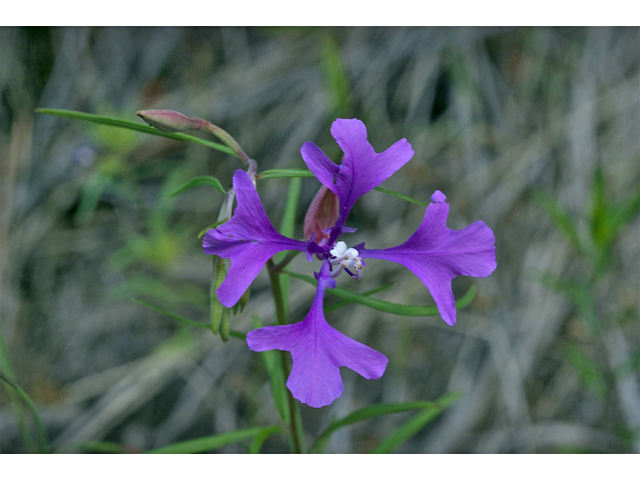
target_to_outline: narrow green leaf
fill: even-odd
[[[436,408],[441,404],[434,402],[423,402],[413,402],[373,405],[362,408],[340,419],[332,421],[329,427],[322,432],[310,449],[310,453],[323,453],[332,434],[339,429],[358,422],[389,414],[398,413],[414,410],[418,410],[430,408]]]
[[[590,220],[592,237],[595,244],[598,248],[603,248],[607,242],[610,227],[609,222],[609,206],[607,201],[607,197],[605,189],[605,180],[603,168],[599,164],[594,170],[593,182],[590,194],[591,204]]]
[[[162,308],[158,307],[136,298],[131,298],[131,300],[139,304],[163,314],[169,317],[179,321],[189,326],[207,329],[211,328],[209,324],[188,319],[178,315],[172,313]]]
[[[224,152],[234,156],[238,156],[229,147],[215,142],[204,140],[197,137],[181,133],[173,133],[163,132],[155,128],[138,123],[115,118],[62,109],[41,108],[34,110],[38,113],[84,121],[121,128],[127,129],[178,140],[191,142]]]
[[[249,451],[249,453],[254,454],[259,454],[263,443],[270,435],[281,432],[283,428],[276,426],[271,427],[263,429],[263,431],[259,433],[255,436]]]
[[[82,227],[87,227],[91,221],[95,211],[103,194],[112,182],[112,179],[99,172],[87,181],[83,189],[78,207],[74,215],[74,223]]]
[[[99,453],[107,453],[120,454],[129,452],[127,448],[114,442],[89,441],[81,443],[69,445],[65,445],[61,450],[65,452],[68,451],[77,451]]]
[[[525,272],[525,278],[529,281],[538,283],[556,292],[565,296],[575,304],[581,316],[587,323],[594,333],[600,331],[600,323],[594,301],[593,296],[590,291],[590,287],[586,279],[580,279],[569,281],[560,278],[548,273],[532,268],[528,268]]]
[[[292,169],[274,169],[270,170],[264,171],[256,175],[256,179],[286,178],[305,177],[314,177],[314,174],[308,170]]]
[[[180,187],[174,191],[168,194],[169,198],[175,196],[185,191],[196,187],[203,186],[209,186],[214,188],[224,195],[228,194],[227,193],[222,186],[220,182],[217,178],[210,176],[199,176],[190,180]]]
[[[327,289],[328,293],[347,301],[363,305],[376,310],[403,316],[431,316],[440,314],[436,306],[419,306],[399,304],[371,298],[363,294],[361,294],[339,287],[332,289]],[[457,308],[463,308],[469,304],[473,299],[475,295],[475,286],[472,286],[466,294],[459,300],[455,303]],[[318,282],[312,277],[287,271],[282,272],[315,286]]]
[[[431,203],[427,202],[424,202],[413,199],[403,194],[379,187],[375,187],[374,190],[387,194],[393,195],[403,199],[409,202],[423,206],[427,206]]]
[[[327,83],[335,103],[336,109],[340,117],[348,119],[351,106],[350,87],[346,69],[340,55],[341,51],[334,36],[327,29],[324,36],[324,43],[321,56],[323,69],[325,73]]]
[[[598,401],[603,402],[606,400],[607,386],[602,373],[594,361],[585,355],[576,345],[569,343],[565,345],[565,354],[572,365],[575,369],[582,383],[591,391]]]
[[[399,427],[376,446],[370,453],[378,454],[387,453],[392,453],[408,440],[416,434],[445,410],[450,405],[461,397],[460,393],[456,392],[443,397],[418,413]]]
[[[537,202],[545,211],[552,221],[569,242],[578,252],[582,252],[582,243],[574,222],[564,208],[557,201],[552,195],[542,190],[534,190],[534,197]]]
[[[640,189],[633,196],[615,209],[611,219],[612,227],[616,230],[618,230],[632,220],[637,217],[640,211]]]
[[[24,409],[24,403],[13,388],[8,388],[7,392],[17,424],[26,452],[36,452],[37,448],[32,437],[32,433],[30,430]],[[13,379],[15,375],[2,334],[2,328],[0,328],[0,371],[3,371],[5,375],[9,380]]]
[[[13,389],[23,401],[31,413],[33,417],[38,435],[40,453],[46,453],[50,451],[50,449],[47,434],[41,419],[34,404],[26,392],[17,384],[2,373],[0,371],[0,380]]]
[[[200,453],[218,449],[223,447],[261,434],[266,430],[271,431],[275,428],[280,428],[272,426],[265,428],[253,428],[214,435],[186,441],[177,443],[145,452],[151,454],[181,454]]]
[[[301,181],[299,177],[293,177],[290,182],[283,216],[281,224],[280,233],[285,236],[291,237],[294,235],[294,231],[297,208],[301,190]],[[276,262],[281,260],[284,256],[286,252],[280,252],[279,255],[282,258],[277,258]]]
[[[151,304],[136,298],[131,298],[132,301],[156,311],[181,322],[189,326],[194,327],[210,330],[211,328],[209,323],[200,322],[192,320],[186,318],[172,313],[160,307]],[[229,330],[229,336],[243,340],[247,339],[245,333],[233,330]]]
[[[341,301],[329,306],[325,307],[324,310],[325,313],[328,313],[348,305],[352,302],[344,300],[346,301]],[[380,292],[388,289],[394,286],[395,282],[390,283],[385,285],[368,291],[362,294],[366,296],[370,296]]]

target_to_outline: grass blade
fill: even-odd
[[[380,454],[383,453],[392,453],[408,440],[420,431],[429,423],[443,412],[445,408],[461,397],[460,393],[456,392],[443,397],[418,413],[398,428],[387,437],[375,448],[370,453]]]
[[[406,403],[385,404],[368,406],[358,410],[338,420],[332,421],[328,428],[321,433],[310,449],[310,453],[323,453],[332,434],[339,429],[355,423],[390,414],[422,409],[433,408],[437,404],[433,402],[408,402]]]
[[[200,453],[218,449],[231,444],[259,435],[264,435],[264,432],[274,433],[276,429],[280,430],[280,427],[274,426],[265,428],[253,428],[214,435],[172,444],[145,452],[151,454],[183,454]]]
[[[270,435],[281,432],[283,428],[276,426],[272,427],[263,429],[260,433],[255,436],[249,451],[249,453],[254,454],[258,454],[264,442]]]
[[[136,298],[131,298],[132,301],[156,311],[181,322],[189,326],[211,330],[211,326],[209,323],[205,323],[192,320],[186,318],[172,313],[160,307],[151,304]],[[247,339],[245,333],[233,330],[230,330],[229,335],[231,337],[237,338],[243,340]]]
[[[48,439],[44,426],[35,406],[26,392],[22,388],[7,377],[4,374],[0,373],[0,380],[13,389],[24,402],[33,416],[38,436],[40,447],[40,453],[46,453],[50,451]]]
[[[604,403],[607,395],[607,385],[603,375],[596,363],[582,352],[578,346],[569,343],[565,345],[565,355],[578,374],[580,380],[584,385],[595,397],[599,402]]]
[[[576,227],[568,212],[557,201],[552,195],[542,190],[535,190],[534,197],[537,202],[545,211],[552,221],[569,242],[578,252],[582,252],[582,243]]]

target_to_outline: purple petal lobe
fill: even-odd
[[[449,203],[439,203],[440,197],[437,191],[432,198],[436,202],[428,206],[421,224],[416,232],[402,245],[384,250],[368,250],[363,247],[358,249],[361,258],[379,258],[395,262],[405,266],[423,282],[432,295],[442,317],[446,323],[452,325],[457,321],[453,294],[451,288],[451,280],[458,275],[481,277],[489,276],[496,269],[495,238],[492,230],[481,221],[477,221],[461,230],[457,231],[445,227],[449,209]]]
[[[335,177],[339,171],[340,167],[327,157],[321,149],[311,142],[305,142],[301,149],[301,154],[307,166],[320,182],[336,194],[338,193],[337,187],[334,183]]]
[[[206,233],[203,240],[204,253],[231,259],[231,266],[224,281],[216,293],[221,303],[228,308],[234,306],[270,257],[282,250],[307,250],[307,244],[281,235],[274,229],[265,212],[254,185],[246,172],[239,170],[234,173],[233,182],[237,200],[237,207],[231,220]]]
[[[275,349],[292,352],[293,367],[287,382],[287,386],[295,398],[304,403],[316,408],[328,405],[341,395],[344,389],[340,373],[340,367],[347,367],[368,379],[379,379],[384,372],[388,361],[385,356],[367,346],[352,340],[328,325],[323,314],[323,305],[324,289],[335,285],[335,280],[325,277],[328,273],[328,264],[325,260],[318,282],[318,289],[309,313],[302,322],[292,325],[273,326],[265,327],[249,332],[247,338],[248,347],[254,351],[263,351]]]
[[[331,133],[344,153],[344,157],[340,166],[336,165],[316,146],[309,142],[305,143],[301,151],[304,160],[308,167],[318,179],[322,183],[338,196],[340,204],[340,216],[336,225],[338,229],[344,226],[348,213],[360,196],[368,192],[379,185],[393,174],[412,158],[414,152],[406,139],[400,140],[378,155],[367,140],[367,131],[365,125],[359,119],[338,119],[332,124]]]
[[[446,201],[446,197],[440,190],[436,190],[432,196],[431,197],[432,202],[437,203],[442,203]]]

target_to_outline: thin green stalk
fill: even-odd
[[[281,261],[276,264],[274,264],[273,268],[274,272],[278,274],[282,272],[287,265],[301,252],[296,250],[290,250]]]
[[[32,414],[33,416],[38,434],[40,446],[40,452],[45,453],[49,452],[49,446],[46,431],[35,406],[27,394],[22,388],[0,372],[0,380],[14,389],[27,406]]]
[[[12,389],[7,389],[7,393],[16,419],[19,431],[24,444],[26,452],[34,452],[35,448],[34,441],[24,416],[24,407],[18,398],[18,394]],[[15,377],[2,334],[2,330],[0,327],[0,367],[5,373],[5,375],[11,379]]]
[[[292,437],[294,453],[304,453],[303,432],[299,407],[289,390],[286,389],[290,416],[290,432]],[[281,325],[286,323],[286,310],[284,305],[280,281],[280,274],[276,272],[274,263],[271,258],[267,263],[270,280],[276,308],[276,322]],[[285,351],[279,351],[284,378],[288,378],[290,372]]]

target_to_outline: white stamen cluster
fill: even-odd
[[[335,279],[345,268],[349,269],[352,277],[359,279],[363,277],[363,263],[358,251],[353,248],[347,248],[346,242],[339,241],[329,253],[333,256],[330,260],[332,267],[334,267],[330,275]]]

